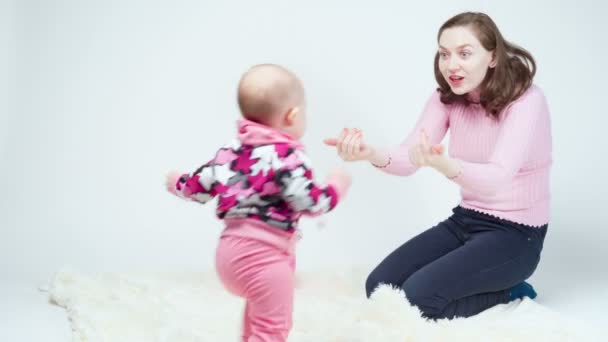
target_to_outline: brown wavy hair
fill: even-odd
[[[494,52],[497,66],[489,69],[480,87],[480,103],[492,117],[497,118],[502,110],[512,102],[521,96],[532,84],[533,78],[536,72],[536,63],[530,52],[504,39],[496,25],[487,14],[475,12],[464,12],[449,19],[440,27],[437,37],[438,42],[443,31],[449,28],[464,26],[471,28],[485,49]],[[441,94],[442,103],[449,104],[457,102],[469,104],[466,94],[458,95],[452,92],[449,85],[438,68],[439,55],[437,51],[434,61],[434,73],[439,86],[438,90]]]

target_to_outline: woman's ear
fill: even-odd
[[[496,50],[492,51],[492,57],[491,61],[489,65],[490,68],[495,68],[497,64],[497,60],[495,51]]]

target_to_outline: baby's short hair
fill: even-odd
[[[268,122],[277,115],[284,113],[295,106],[297,106],[304,100],[304,89],[301,82],[293,72],[281,66],[274,64],[259,64],[252,67],[242,75],[238,88],[238,102],[241,113],[246,118],[257,122],[264,123]]]

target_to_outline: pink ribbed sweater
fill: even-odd
[[[449,156],[457,160],[461,167],[461,173],[452,180],[461,187],[461,206],[511,221],[531,226],[541,226],[549,222],[550,208],[549,175],[552,162],[552,148],[550,119],[548,107],[542,90],[533,84],[524,94],[505,109],[498,120],[491,118],[479,104],[459,104],[446,105],[440,102],[439,93],[435,91],[428,101],[415,128],[402,144],[388,150],[392,160],[388,167],[380,169],[391,174],[406,176],[413,174],[417,169],[410,161],[408,153],[409,146],[418,142],[420,129],[424,129],[429,137],[429,143],[436,144],[441,143],[449,128]]]

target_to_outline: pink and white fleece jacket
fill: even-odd
[[[287,233],[293,233],[297,227],[299,219],[303,214],[314,216],[328,212],[336,206],[346,187],[340,179],[328,179],[328,185],[319,185],[314,181],[312,167],[302,144],[285,133],[248,120],[239,120],[238,125],[238,139],[218,150],[215,157],[190,174],[183,174],[175,183],[175,193],[180,197],[205,204],[217,195],[218,199],[216,213],[219,218],[234,222],[243,221],[238,219],[246,219],[250,227],[252,222],[262,227],[273,226]]]

